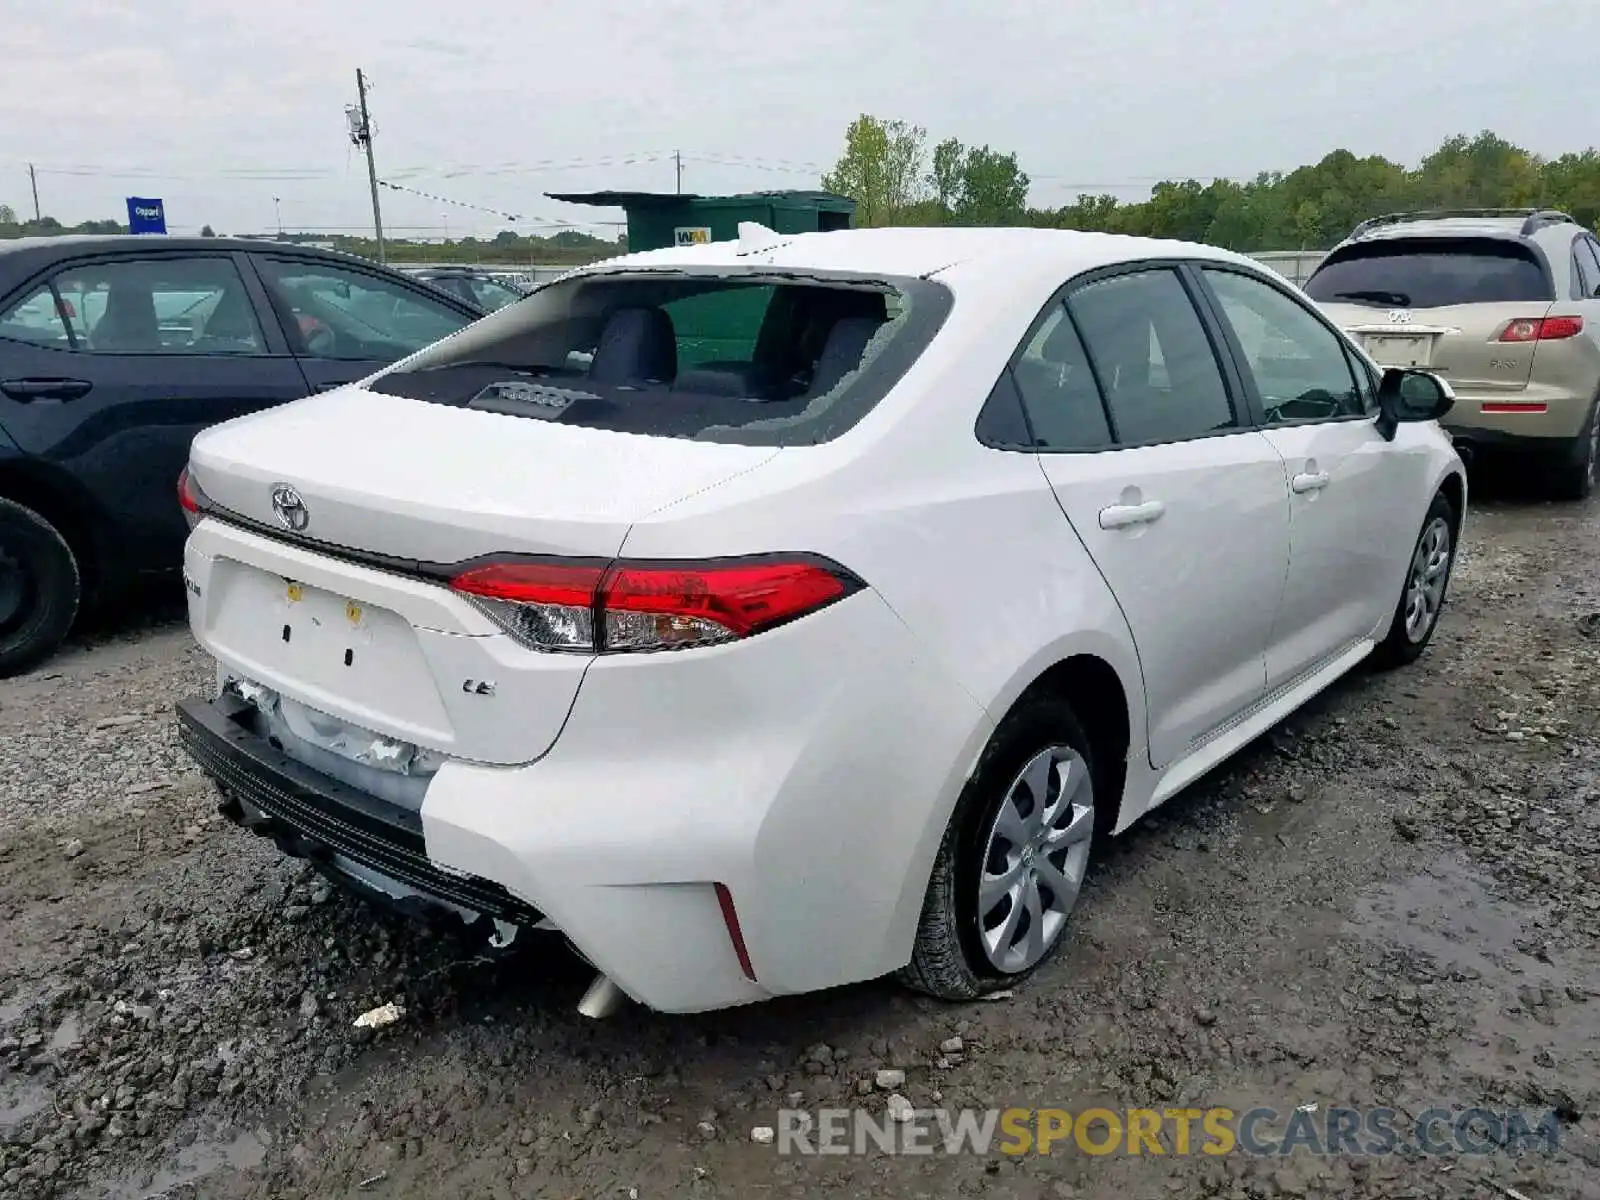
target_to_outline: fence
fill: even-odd
[[[1276,271],[1298,286],[1303,285],[1311,274],[1326,256],[1327,252],[1318,250],[1298,251],[1266,251],[1254,253],[1251,257]]]

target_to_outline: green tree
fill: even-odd
[[[947,138],[936,145],[932,153],[932,164],[927,181],[933,199],[944,213],[953,212],[962,192],[964,167],[967,159],[967,151],[960,141],[954,138]]]
[[[199,234],[203,238],[213,238],[218,236],[209,224],[204,224]]]
[[[845,150],[831,172],[822,176],[822,188],[856,201],[855,223],[861,226],[897,225],[904,214],[924,198],[925,129],[897,120],[882,120],[862,113],[847,129]]]
[[[960,192],[954,207],[954,216],[959,223],[972,225],[1004,225],[1021,223],[1026,213],[1030,180],[1020,167],[1015,153],[1002,154],[987,145],[967,151],[960,174]]]
[[[15,210],[11,206],[0,204],[0,226],[10,226],[18,224]]]

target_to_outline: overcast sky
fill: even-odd
[[[355,99],[355,68],[369,72],[380,179],[523,218],[525,232],[554,220],[595,221],[620,214],[552,204],[543,192],[608,188],[672,190],[674,149],[683,151],[685,191],[810,187],[840,153],[845,126],[862,111],[926,126],[930,144],[947,135],[1016,152],[1033,180],[1032,203],[1059,205],[1083,190],[1139,199],[1161,177],[1245,176],[1313,161],[1337,146],[1413,163],[1449,134],[1488,128],[1548,156],[1594,143],[1600,100],[1600,0],[1121,0],[766,0],[0,0],[0,202],[32,213],[26,163],[36,162],[42,210],[65,221],[124,216],[127,195],[164,197],[170,229],[254,232],[274,228],[276,195],[287,228],[371,228],[365,164],[348,139],[343,108]],[[399,236],[488,235],[509,222],[489,214],[385,189],[384,220]]]

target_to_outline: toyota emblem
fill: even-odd
[[[1413,318],[1411,311],[1404,309],[1395,309],[1389,311],[1387,315],[1389,323],[1394,324],[1408,324],[1412,322]]]
[[[285,529],[298,533],[304,531],[309,523],[309,511],[299,493],[291,485],[280,483],[273,486],[271,497],[272,508],[278,521]]]

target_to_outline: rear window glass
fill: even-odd
[[[1544,266],[1530,249],[1506,239],[1384,239],[1355,245],[1333,252],[1308,279],[1304,290],[1313,300],[1387,307],[1426,308],[1483,303],[1552,301],[1555,295]]]
[[[561,279],[377,377],[367,386],[387,394],[619,432],[743,444],[786,446],[826,442],[846,431],[882,399],[933,339],[949,310],[951,297],[945,287],[925,280],[866,278],[836,274],[722,270],[717,272],[608,272]]]

